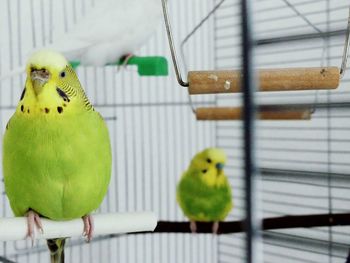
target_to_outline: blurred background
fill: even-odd
[[[187,221],[176,203],[176,184],[195,153],[207,147],[219,147],[225,150],[229,158],[225,170],[232,186],[235,206],[226,221],[244,219],[243,148],[241,121],[197,121],[190,107],[187,89],[177,84],[170,56],[164,25],[161,20],[155,34],[135,54],[139,56],[165,56],[169,63],[169,76],[139,76],[135,65],[118,70],[115,66],[77,68],[78,75],[91,101],[107,122],[111,136],[113,152],[113,174],[108,194],[98,212],[131,211],[151,210],[158,214],[160,220],[173,221]],[[275,121],[261,120],[256,125],[257,161],[260,170],[259,199],[259,213],[264,217],[336,213],[348,212],[350,202],[350,113],[349,74],[346,73],[337,90],[272,92],[256,94],[258,102],[264,104],[308,104],[314,111],[310,120]],[[252,0],[255,33],[254,37],[259,40],[256,50],[256,68],[270,68],[340,66],[342,57],[349,4],[347,0]],[[154,234],[125,235],[118,237],[97,237],[88,245],[81,239],[70,239],[66,246],[66,262],[202,262],[245,262],[244,234],[230,234],[226,235],[165,233]],[[97,4],[98,0],[0,0],[0,77],[23,65],[31,51],[53,42],[79,22]],[[185,61],[188,70],[239,69],[241,64],[240,0],[225,0],[218,10],[203,24],[184,46]],[[264,263],[320,262],[344,263],[350,246],[350,226],[287,229],[262,232]],[[206,0],[168,0],[176,47],[186,36],[214,7],[220,1]],[[36,242],[33,249],[29,241],[0,242],[0,262],[47,262],[49,257],[45,242]],[[20,72],[0,81],[0,128],[3,133],[7,122],[14,111],[24,85],[25,74]],[[232,94],[192,96],[193,106],[241,106],[241,94]],[[0,215],[8,218],[12,213],[1,182],[1,194]],[[303,35],[302,39],[287,42],[285,37]],[[331,36],[324,33],[335,31]]]

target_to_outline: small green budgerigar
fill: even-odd
[[[99,207],[107,191],[111,173],[111,150],[108,130],[104,121],[100,114],[96,112],[86,96],[75,72],[65,58],[59,53],[48,50],[36,51],[29,59],[26,68],[27,77],[24,89],[15,112],[6,126],[3,144],[3,166],[5,189],[15,216],[27,216],[28,231],[27,235],[33,239],[35,226],[43,232],[40,216],[55,220],[68,220],[82,217],[84,224],[84,234],[90,241],[93,231],[93,222],[90,213]],[[64,262],[64,239],[47,240],[51,253],[51,262]]]
[[[231,210],[233,206],[232,199],[232,191],[228,180],[224,173],[223,168],[226,162],[226,155],[221,149],[215,148],[208,148],[203,151],[195,155],[187,169],[182,176],[177,186],[177,200],[184,213],[190,220],[190,227],[192,232],[196,232],[196,222],[213,222],[213,233],[218,233],[219,222],[224,220]]]

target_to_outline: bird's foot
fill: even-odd
[[[82,219],[84,223],[84,227],[83,236],[86,237],[87,242],[90,242],[92,239],[94,229],[94,225],[93,218],[91,215],[86,215],[82,217]]]
[[[27,219],[27,233],[26,237],[29,237],[32,241],[32,246],[34,245],[35,233],[34,229],[34,225],[36,226],[41,233],[43,233],[43,228],[41,220],[39,214],[33,211],[34,210],[29,210],[26,215]]]
[[[122,60],[122,64],[121,65],[125,67],[130,59],[135,56],[131,53],[125,55],[120,59]]]
[[[217,221],[213,222],[212,230],[213,234],[217,234],[219,229],[219,223],[220,222]]]
[[[190,229],[192,233],[196,233],[197,229],[197,226],[195,221],[190,221]]]
[[[120,68],[124,68],[125,69],[127,65],[127,64],[129,61],[134,55],[130,53],[128,54],[127,54],[121,57],[120,61],[121,59],[121,63],[119,68],[118,66],[118,70],[119,72]]]

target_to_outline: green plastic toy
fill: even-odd
[[[141,57],[133,56],[128,60],[127,65],[136,65],[138,68],[138,72],[140,76],[167,76],[168,74],[168,63],[166,58],[165,57],[157,56]],[[70,61],[70,63],[75,70],[80,64],[80,61]],[[121,65],[123,64],[123,60],[121,60],[116,63],[112,64],[113,65]]]

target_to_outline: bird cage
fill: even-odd
[[[345,263],[350,247],[350,216],[349,212],[350,172],[349,132],[350,128],[350,96],[347,89],[350,74],[331,67],[346,68],[341,66],[349,12],[349,2],[344,0],[281,0],[247,1],[233,0],[211,1],[213,0],[167,1],[168,18],[172,25],[173,46],[182,52],[178,68],[169,63],[169,75],[163,70],[161,76],[139,76],[137,67],[130,65],[123,69],[110,64],[102,67],[80,66],[76,68],[80,80],[96,110],[100,112],[107,124],[111,139],[113,161],[111,181],[107,195],[96,213],[151,211],[157,214],[159,221],[154,233],[97,235],[89,244],[81,238],[69,238],[66,243],[66,262],[169,262],[208,262],[306,262]],[[90,0],[40,0],[20,1],[0,0],[0,129],[2,133],[20,98],[26,76],[21,68],[30,52],[48,45],[67,32],[95,7],[98,1]],[[197,234],[190,233],[189,223],[176,202],[176,185],[194,155],[208,146],[222,148],[228,156],[225,172],[232,187],[234,208],[224,222],[220,223],[218,235],[212,234],[208,224],[199,225]],[[290,68],[331,68],[331,83],[325,85],[321,78],[313,88],[303,90],[291,80],[293,88],[286,90],[277,89],[272,92],[254,92],[255,101],[245,100],[247,93],[201,92],[178,86],[176,71],[205,72],[229,71],[220,87],[229,90],[226,78],[232,78],[232,71],[241,72],[245,68],[246,83],[254,83],[250,69],[272,70]],[[0,242],[0,262],[48,262],[49,252],[44,241],[19,240]],[[156,56],[171,58],[166,27],[159,23],[155,34],[135,53],[142,57]],[[2,184],[0,213],[2,218],[13,216]],[[248,2],[247,21],[243,24],[250,34],[242,34],[242,2]],[[252,223],[261,222],[247,232],[244,223],[248,211]],[[249,56],[251,49],[242,51],[242,41],[255,51]],[[258,118],[248,118],[252,116],[256,104]],[[211,81],[216,78],[210,73],[204,76]],[[257,187],[255,191],[247,190],[247,186]],[[243,64],[242,53],[249,57]],[[243,81],[238,74],[237,81]],[[249,261],[251,255],[255,261]]]

